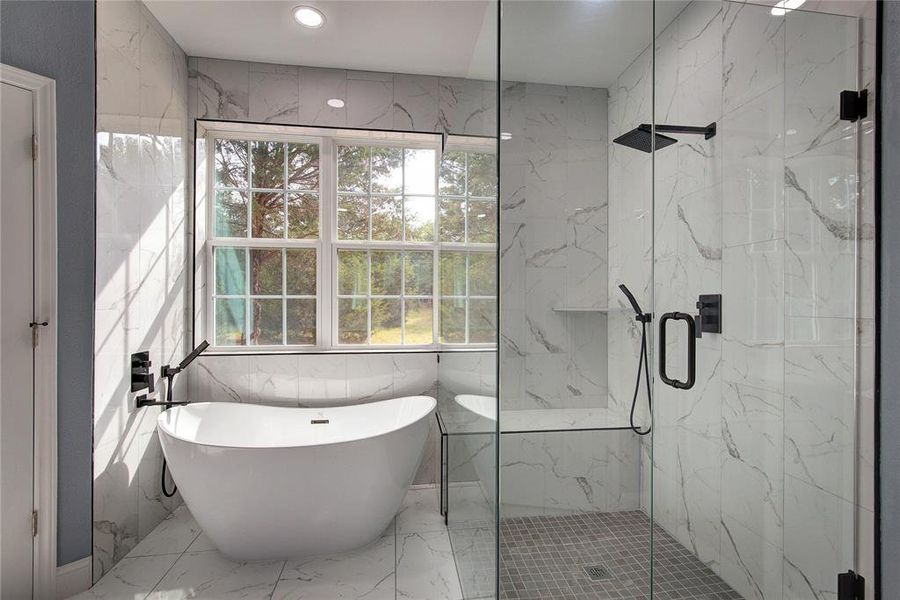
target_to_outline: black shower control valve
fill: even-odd
[[[721,294],[703,294],[699,296],[696,306],[699,312],[695,320],[696,324],[695,334],[697,338],[701,337],[703,333],[721,333],[722,329],[722,316],[721,312],[722,308],[722,298]]]
[[[131,354],[131,393],[146,390],[151,395],[154,391],[154,377],[150,370],[152,364],[149,358],[149,351],[144,351]]]

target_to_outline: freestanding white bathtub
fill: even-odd
[[[275,407],[225,402],[194,403],[165,411],[157,418],[161,444],[173,478],[194,518],[221,552],[229,558],[241,560],[300,557],[341,552],[365,545],[383,533],[400,507],[421,459],[436,402],[432,397],[415,396],[351,406],[315,409]]]

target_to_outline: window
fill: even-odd
[[[442,140],[436,135],[311,129],[258,126],[237,131],[209,131],[203,138],[207,150],[208,184],[206,239],[206,325],[217,349],[412,347],[432,348],[440,344],[491,345],[496,342],[496,279],[497,209],[495,155],[484,139],[452,138],[442,153]]]
[[[318,293],[317,278],[320,230],[319,210],[320,186],[320,145],[315,143],[225,139],[216,139],[214,145],[214,220],[211,244],[214,282],[212,297],[215,346],[255,346],[316,345]]]

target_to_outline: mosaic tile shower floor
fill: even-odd
[[[501,600],[551,600],[642,599],[649,598],[649,557],[650,531],[647,516],[639,511],[602,513],[598,512],[561,516],[521,517],[504,519],[501,526],[503,544],[501,550]],[[740,596],[688,550],[660,527],[655,525],[654,534],[655,553],[654,598],[658,600],[741,600]],[[600,564],[610,572],[609,579],[592,581],[583,568]]]

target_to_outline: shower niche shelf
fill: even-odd
[[[555,312],[588,313],[606,313],[610,310],[606,307],[595,307],[577,306],[557,305],[559,306],[554,306],[552,310]]]

